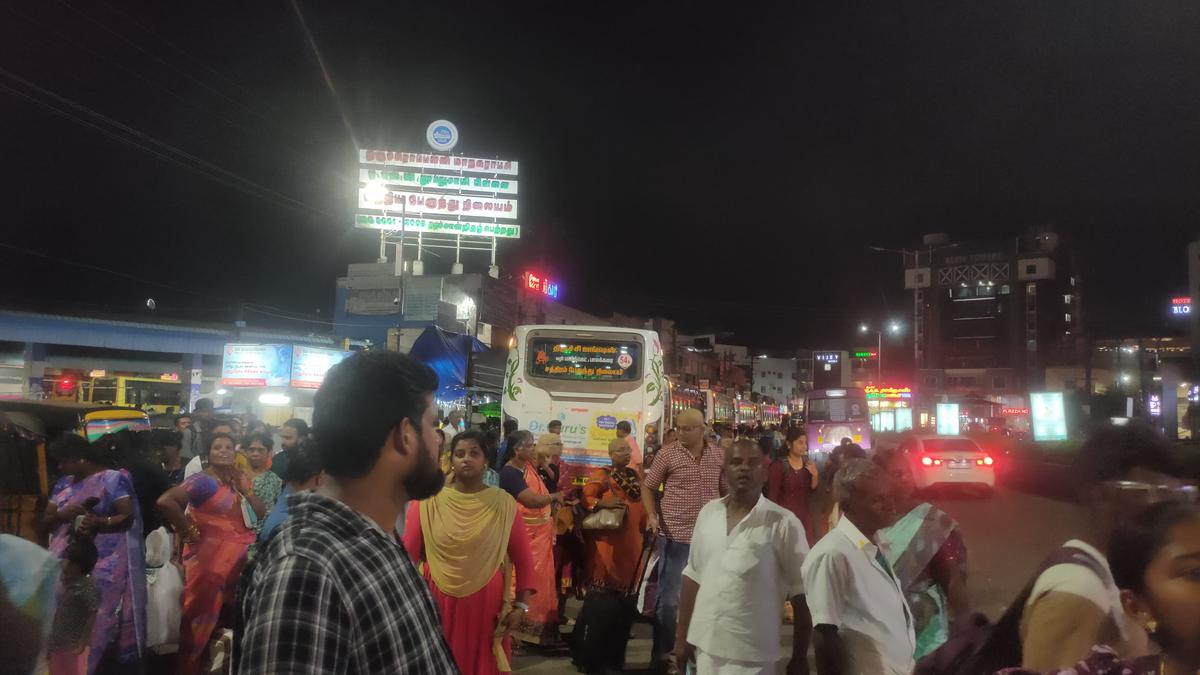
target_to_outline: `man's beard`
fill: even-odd
[[[432,497],[439,493],[445,484],[445,478],[438,463],[431,458],[428,445],[421,439],[418,454],[417,464],[412,473],[404,478],[403,483],[409,499],[420,500]]]

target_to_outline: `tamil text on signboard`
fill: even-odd
[[[627,381],[640,379],[640,345],[633,342],[593,341],[576,341],[565,343],[550,339],[540,339],[529,342],[529,376],[555,379],[601,381]]]

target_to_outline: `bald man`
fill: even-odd
[[[689,408],[676,418],[678,440],[660,450],[645,477],[642,494],[649,532],[662,534],[664,538],[659,562],[656,613],[658,621],[654,628],[653,667],[670,660],[673,651],[683,569],[687,562],[695,523],[702,507],[711,500],[720,498],[724,491],[722,450],[705,440],[705,425],[702,412]],[[660,486],[665,487],[660,501],[659,496]]]

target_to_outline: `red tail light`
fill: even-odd
[[[989,456],[985,456],[983,460],[982,461],[983,464],[987,466],[992,466],[994,463],[994,459]]]
[[[927,457],[923,457],[921,460],[922,465],[928,467],[932,466],[934,462],[931,458]]]

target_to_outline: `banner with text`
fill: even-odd
[[[505,178],[499,178],[423,173],[419,172],[360,168],[360,182],[364,183],[380,181],[390,186],[472,191],[514,195],[518,193],[518,181]]]
[[[359,149],[359,163],[393,166],[418,169],[435,169],[514,176],[518,175],[518,162],[494,159],[486,159],[427,153],[419,153],[377,150],[367,150]]]
[[[446,195],[388,190],[381,199],[372,200],[367,194],[368,190],[364,187],[359,188],[359,209],[385,209],[391,211],[405,210],[405,215],[459,215],[492,218],[518,219],[517,200],[478,196]]]
[[[403,228],[399,217],[364,214],[357,214],[355,218],[355,226],[360,228],[396,231],[418,232],[499,238],[520,238],[520,226],[513,224],[489,223],[461,220],[457,221],[408,217],[404,219]]]

